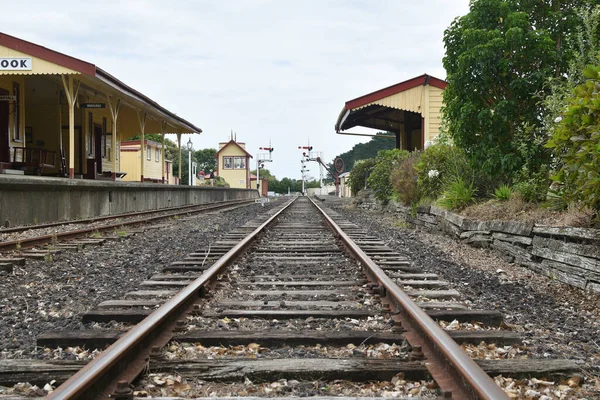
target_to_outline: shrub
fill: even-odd
[[[393,192],[393,189],[390,178],[391,174],[393,168],[410,155],[409,151],[397,149],[390,150],[383,150],[379,151],[375,159],[375,165],[367,180],[369,187],[373,190],[375,198],[383,202],[387,202],[390,198]]]
[[[513,195],[513,191],[511,187],[506,185],[502,185],[496,189],[493,196],[498,200],[502,201],[506,201],[511,199]]]
[[[553,149],[560,162],[560,170],[552,179],[562,184],[561,191],[567,202],[573,202],[600,211],[600,101],[597,94],[600,83],[600,65],[596,66],[588,66],[583,73],[587,79],[582,85],[577,86],[573,94],[568,100],[568,108],[562,120],[549,141],[547,146]]]
[[[375,164],[375,159],[365,159],[363,160],[358,160],[355,162],[350,175],[349,181],[351,188],[352,193],[355,195],[361,190],[365,188],[367,178]]]
[[[443,143],[437,143],[426,149],[422,154],[415,167],[418,173],[418,188],[421,196],[437,199],[441,194],[444,187],[450,182],[458,180],[460,178],[467,178],[473,176],[473,171],[470,167],[465,153],[460,149],[449,144]]]
[[[523,168],[515,178],[515,182],[513,186],[514,192],[518,193],[523,200],[532,203],[539,203],[545,201],[548,192],[550,180],[549,179],[548,166],[542,166],[539,172],[534,173],[530,173],[527,168]]]
[[[391,176],[391,182],[395,193],[400,201],[405,205],[409,205],[418,201],[419,197],[417,182],[418,175],[415,167],[422,153],[418,152],[413,152],[404,160],[398,165],[393,168]]]
[[[441,197],[438,201],[438,204],[443,207],[450,210],[459,209],[463,208],[474,201],[476,190],[472,184],[467,184],[461,177],[455,180],[450,182],[445,189]]]

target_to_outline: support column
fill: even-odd
[[[144,183],[144,173],[145,151],[145,127],[147,118],[147,114],[144,112],[138,111],[137,114],[140,127],[141,137],[141,145],[140,143],[141,151],[141,182]]]
[[[162,145],[162,151],[161,162],[162,168],[161,166],[162,174],[162,183],[165,184],[165,137],[166,125],[168,124],[164,120],[161,124]]]
[[[80,85],[80,81],[77,81],[77,86],[75,89],[75,82],[72,75],[68,75],[68,79],[65,78],[65,75],[61,75],[62,80],[69,107],[69,168],[68,172],[70,180],[74,178],[74,149],[74,107],[76,103]]]
[[[181,186],[182,167],[182,163],[181,144],[181,132],[177,133],[178,148],[179,154],[179,164],[178,173],[179,183]]]
[[[111,146],[113,154],[112,165],[112,180],[116,182],[116,176],[117,168],[116,164],[117,154],[117,141],[116,137],[117,133],[117,121],[120,108],[120,99],[118,99],[114,105],[110,97],[107,93],[107,100],[111,114],[112,118],[112,133]]]

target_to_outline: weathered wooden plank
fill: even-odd
[[[124,295],[127,297],[170,297],[177,293],[179,291],[175,290],[138,290],[136,291],[128,292]]]
[[[402,334],[387,332],[357,331],[327,332],[311,330],[301,331],[222,331],[191,331],[175,336],[174,340],[182,342],[199,342],[205,346],[222,346],[245,345],[251,343],[257,343],[264,347],[279,346],[314,345],[318,344],[334,346],[344,346],[351,343],[358,345],[362,343],[370,344],[379,343],[402,343],[403,339]]]
[[[494,310],[426,310],[426,313],[432,318],[436,320],[450,321],[456,320],[459,322],[472,322],[474,321],[482,323],[489,326],[499,326],[503,320],[503,314]]]
[[[226,317],[233,318],[254,318],[277,319],[297,319],[313,317],[314,318],[353,318],[357,319],[364,318],[381,314],[381,311],[371,310],[226,310],[216,313],[200,313],[205,317],[213,317],[222,318]]]
[[[460,298],[461,294],[455,290],[424,290],[412,289],[410,290],[405,290],[405,293],[412,297],[421,297],[433,299],[456,298]]]
[[[306,301],[281,300],[273,301],[248,301],[226,300],[222,300],[215,305],[215,307],[229,307],[252,308],[265,308],[306,307],[314,309],[319,308],[350,307],[356,307],[360,305],[360,303],[353,301],[320,301],[316,300]]]
[[[176,361],[150,360],[150,371],[175,373],[187,379],[200,379],[208,381],[237,382],[247,378],[255,382],[269,382],[280,379],[313,380],[329,380],[342,379],[354,381],[389,380],[398,373],[403,372],[407,380],[417,380],[430,379],[429,373],[423,363],[418,361],[408,362],[395,359],[371,359],[365,358],[335,359],[250,359],[187,360],[183,363]],[[11,359],[0,362],[0,384],[7,386],[22,382],[28,382],[42,386],[53,379],[59,385],[85,365],[83,361],[54,361]],[[501,375],[514,378],[543,377],[550,379],[557,379],[574,374],[581,369],[580,365],[570,360],[558,359],[551,360],[545,359],[538,360],[528,359],[526,360],[477,360],[476,362],[491,376]]]
[[[3,272],[8,274],[12,273],[14,268],[12,263],[0,263],[0,272]]]
[[[108,300],[100,303],[97,307],[100,309],[120,308],[139,307],[150,307],[152,308],[162,304],[167,300],[165,299],[146,299],[142,300]]]
[[[298,297],[309,296],[316,298],[320,296],[343,295],[349,298],[354,298],[358,292],[354,293],[350,292],[350,293],[346,290],[261,290],[243,290],[239,291],[246,296],[263,297]]]
[[[396,283],[401,286],[410,286],[419,288],[420,287],[446,287],[450,284],[446,281],[436,280],[404,280],[396,279]]]
[[[298,286],[314,287],[315,286],[353,286],[357,285],[359,286],[364,284],[367,280],[362,280],[358,281],[283,281],[261,282],[240,281],[238,284],[240,286],[285,286],[289,287]]]
[[[134,309],[118,310],[92,310],[82,315],[82,323],[95,322],[108,322],[112,321],[130,323],[138,323],[150,314],[152,310],[137,309],[133,308]]]
[[[0,258],[0,263],[10,263],[14,265],[24,266],[26,263],[26,259],[22,257],[17,257],[15,258]]]
[[[75,347],[77,346],[88,349],[103,349],[107,346],[113,343],[126,332],[117,330],[79,330],[75,331],[46,331],[39,335],[36,340],[37,347],[47,347],[52,348],[63,347]]]

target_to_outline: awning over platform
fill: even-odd
[[[422,148],[425,141],[431,140],[438,135],[441,118],[442,92],[448,84],[442,80],[426,74],[420,76],[362,96],[346,102],[336,121],[335,128],[338,134],[353,134],[343,131],[359,126],[378,130],[384,132],[391,132],[396,134],[398,147],[411,149]]]

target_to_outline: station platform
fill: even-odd
[[[258,192],[253,189],[236,189],[213,187],[193,187],[181,185],[167,185],[150,183],[94,180],[70,179],[40,176],[0,174],[0,225],[5,226],[16,226],[40,223],[119,214],[130,212],[161,209],[171,207],[231,200],[258,198]]]

